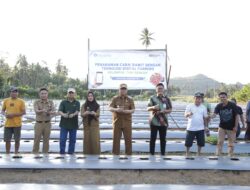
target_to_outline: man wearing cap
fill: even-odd
[[[163,83],[158,83],[156,86],[156,92],[157,94],[150,97],[147,109],[150,113],[150,127],[151,131],[150,136],[150,151],[151,155],[155,155],[155,143],[157,135],[158,130],[159,131],[161,152],[161,155],[165,155],[166,140],[166,136],[168,124],[168,121],[167,114],[170,114],[172,111],[172,104],[170,100],[167,96],[164,95],[164,87]]]
[[[48,99],[48,89],[46,88],[40,88],[39,93],[39,95],[40,99],[35,101],[34,104],[34,110],[36,114],[36,121],[34,129],[34,138],[33,153],[36,154],[39,152],[39,149],[41,137],[43,138],[43,146],[42,153],[43,153],[47,154],[49,150],[49,143],[51,128],[51,118],[56,114],[55,109],[53,101]]]
[[[238,110],[235,104],[229,101],[228,100],[228,96],[226,92],[221,92],[220,91],[219,96],[221,103],[217,104],[217,105],[211,118],[215,118],[218,113],[220,117],[220,122],[218,132],[218,141],[217,146],[216,155],[219,156],[222,154],[222,150],[226,134],[228,138],[228,156],[232,157],[234,152],[234,143],[236,139],[236,133],[239,121],[239,117]]]
[[[113,97],[111,102],[109,106],[110,111],[113,113],[113,154],[115,155],[119,155],[120,153],[120,141],[122,134],[123,134],[125,142],[125,151],[126,155],[131,155],[132,153],[132,115],[134,112],[135,108],[133,99],[127,95],[127,85],[125,84],[120,84],[119,91],[119,95]]]
[[[59,108],[59,112],[58,112],[61,116],[60,125],[59,123],[60,129],[60,154],[65,154],[66,143],[68,132],[69,134],[69,139],[68,154],[74,154],[75,151],[76,135],[78,127],[78,114],[80,110],[80,102],[76,100],[76,92],[74,88],[69,88],[67,91],[67,99],[62,101],[60,104]]]
[[[186,136],[185,144],[186,148],[186,156],[189,157],[190,155],[190,148],[192,147],[194,139],[196,138],[197,140],[198,151],[197,152],[197,156],[201,156],[201,149],[205,144],[205,136],[204,131],[206,127],[207,129],[207,122],[208,116],[206,107],[202,104],[202,93],[198,92],[194,94],[194,103],[190,104],[186,107],[185,113],[185,117],[189,119],[188,120]]]
[[[4,140],[6,144],[6,153],[9,154],[10,152],[12,135],[14,134],[15,144],[15,154],[17,154],[19,150],[21,133],[22,119],[22,115],[26,114],[25,107],[25,103],[22,99],[18,98],[18,90],[15,86],[10,89],[10,97],[5,99],[3,102],[2,111],[2,113],[6,118],[5,126],[4,131]]]

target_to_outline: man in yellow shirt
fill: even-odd
[[[6,144],[6,153],[9,154],[10,152],[12,135],[14,134],[15,144],[15,154],[17,154],[19,150],[20,142],[21,131],[22,121],[22,117],[25,113],[26,114],[24,101],[22,99],[18,98],[18,89],[15,87],[11,87],[10,92],[10,97],[3,100],[2,113],[6,118],[5,126],[4,131],[4,140]]]

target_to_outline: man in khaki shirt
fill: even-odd
[[[120,84],[119,93],[119,95],[113,97],[113,98],[109,106],[110,110],[113,114],[113,154],[118,155],[120,154],[120,141],[122,134],[123,134],[125,142],[125,151],[126,155],[131,155],[132,153],[132,113],[134,113],[135,108],[133,99],[127,95],[127,85],[125,84]]]
[[[49,149],[49,143],[51,128],[51,119],[55,114],[55,109],[53,101],[49,100],[48,99],[48,89],[46,88],[40,88],[39,93],[40,99],[34,102],[34,110],[36,114],[36,121],[34,131],[35,135],[34,140],[33,153],[37,154],[38,152],[39,154],[39,149],[41,137],[43,137],[43,148],[42,153],[48,153]]]

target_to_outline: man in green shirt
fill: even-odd
[[[151,155],[154,155],[155,151],[155,143],[157,135],[158,130],[159,131],[160,139],[161,151],[161,155],[165,155],[166,139],[166,134],[168,125],[168,121],[167,114],[171,113],[172,109],[172,105],[170,99],[166,96],[164,94],[164,84],[160,83],[156,85],[156,91],[157,95],[152,96],[149,101],[147,111],[150,111],[150,127],[151,131],[150,138],[150,151]]]
[[[60,154],[65,154],[65,151],[67,136],[69,132],[69,139],[68,154],[74,154],[75,148],[76,139],[76,135],[78,127],[78,114],[80,110],[80,102],[75,99],[76,93],[75,89],[73,88],[69,88],[67,92],[67,99],[62,101],[60,104],[59,109],[59,113],[61,116],[60,125],[59,123],[60,129]]]

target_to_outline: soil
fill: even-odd
[[[36,170],[5,169],[1,169],[0,174],[0,183],[28,183],[51,184],[73,184],[77,185],[90,184],[104,185],[119,184],[181,184],[204,185],[235,185],[250,186],[250,171],[232,171],[210,170],[66,170],[62,169],[58,170]]]

